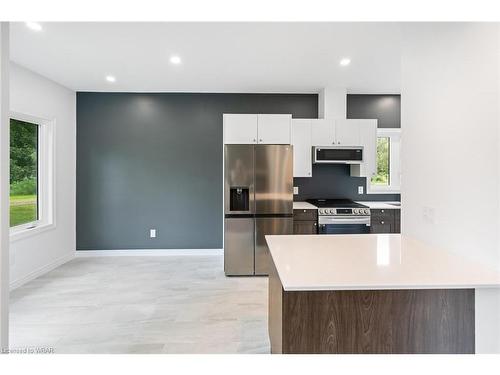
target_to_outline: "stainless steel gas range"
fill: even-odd
[[[318,208],[318,234],[361,234],[370,232],[371,217],[369,207],[349,200],[341,199],[312,199],[307,201]]]

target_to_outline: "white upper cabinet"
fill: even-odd
[[[292,122],[291,141],[293,146],[293,154],[294,158],[293,163],[293,177],[312,177],[312,154],[311,131],[311,123],[316,120],[302,119],[293,119]]]
[[[292,116],[289,114],[258,114],[258,132],[257,130],[258,137],[258,143],[263,144],[291,144],[291,122]]]
[[[363,163],[359,165],[351,165],[351,175],[359,177],[367,177],[368,182],[376,172],[377,154],[376,146],[377,146],[377,119],[361,119],[359,120],[348,120],[356,123],[360,133],[360,146],[363,146]]]
[[[288,114],[223,114],[223,122],[224,144],[291,144],[291,120],[292,116]]]
[[[335,137],[336,145],[343,146],[361,146],[360,133],[360,125],[359,121],[363,120],[349,120],[335,120]]]
[[[224,144],[256,144],[258,137],[257,128],[258,130],[258,115],[254,114],[223,114],[223,122]]]
[[[311,120],[312,138],[312,146],[360,146],[360,132],[359,125],[356,120],[337,120],[316,119]]]
[[[313,146],[331,146],[335,144],[335,124],[334,120],[320,119],[312,119],[311,122],[311,141]]]

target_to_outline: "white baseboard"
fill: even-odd
[[[76,257],[91,257],[114,256],[219,256],[223,255],[223,249],[129,249],[125,250],[76,250]]]
[[[49,272],[67,262],[71,260],[75,257],[74,253],[71,253],[59,258],[53,262],[49,264],[43,266],[23,277],[13,281],[9,283],[9,288],[11,291],[44,274]]]

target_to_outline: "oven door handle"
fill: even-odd
[[[361,217],[357,216],[359,217],[319,217],[317,222],[321,225],[325,225],[346,224],[358,225],[363,224],[369,226],[370,226],[371,220],[370,222],[370,217]]]

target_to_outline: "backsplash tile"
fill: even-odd
[[[307,199],[320,198],[343,198],[362,201],[400,201],[400,194],[366,194],[366,178],[354,177],[350,177],[350,166],[342,164],[314,164],[312,170],[312,177],[298,178],[294,178],[294,186],[299,187],[299,194],[293,196],[295,201],[303,201]],[[358,186],[363,186],[364,194],[358,194]]]

